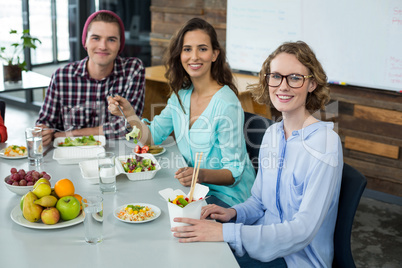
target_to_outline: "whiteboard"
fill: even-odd
[[[282,42],[303,40],[312,48],[327,74],[330,83],[351,85],[402,92],[402,0],[265,0],[227,0],[227,27],[226,46],[228,62],[233,70],[258,73],[265,60]]]

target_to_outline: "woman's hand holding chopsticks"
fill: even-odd
[[[175,174],[175,178],[179,180],[180,183],[184,186],[191,187],[192,177],[194,169],[193,167],[183,167],[185,168],[180,168]],[[200,178],[201,177],[199,174],[199,180],[196,182],[201,183]],[[199,172],[202,173],[202,171]]]

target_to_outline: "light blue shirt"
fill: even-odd
[[[319,122],[310,125],[298,131],[294,131],[291,137],[285,139],[282,121],[271,126],[265,133],[259,155],[259,167],[256,179],[252,189],[252,196],[245,202],[233,207],[237,212],[236,223],[223,223],[223,237],[240,257],[246,252],[252,257],[264,262],[270,261],[280,257],[284,257],[288,267],[332,267],[333,253],[333,237],[337,214],[343,164],[343,159],[341,143],[339,137],[333,130],[333,123]]]
[[[185,110],[184,114],[176,95],[172,95],[169,99],[166,107],[159,116],[155,116],[149,127],[155,144],[160,144],[174,131],[176,142],[181,153],[189,166],[194,166],[196,152],[203,152],[202,162],[199,168],[210,169],[226,169],[230,170],[235,181],[232,185],[223,185],[206,184],[210,189],[209,194],[214,195],[226,203],[231,206],[245,201],[251,194],[250,190],[255,179],[255,172],[247,153],[243,131],[244,119],[244,112],[237,97],[231,89],[227,86],[223,86],[211,99],[209,104],[203,112],[190,128],[189,126],[190,118],[190,101],[193,88],[186,90],[180,90],[179,95]]]

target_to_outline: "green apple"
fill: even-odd
[[[52,190],[50,185],[45,183],[41,183],[35,187],[32,192],[40,199],[41,197],[46,196],[51,194],[51,190]]]
[[[22,212],[23,210],[23,204],[25,196],[24,194],[21,198],[20,202],[20,206]]]
[[[65,221],[71,220],[75,218],[79,215],[81,209],[80,207],[80,203],[77,198],[76,198],[72,196],[64,196],[57,201],[56,207],[60,213],[61,218]]]
[[[41,219],[44,224],[46,224],[50,225],[55,224],[59,221],[60,217],[60,214],[56,207],[50,207],[45,209],[44,209],[41,214]]]

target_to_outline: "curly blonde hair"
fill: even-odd
[[[327,76],[320,62],[319,62],[311,48],[303,41],[298,41],[296,42],[286,42],[281,45],[272,53],[268,57],[263,64],[259,76],[259,83],[247,87],[251,92],[254,99],[260,104],[271,105],[271,100],[269,94],[269,87],[265,78],[264,74],[267,74],[271,72],[270,67],[270,63],[275,57],[281,53],[286,53],[294,55],[298,60],[301,63],[308,68],[309,72],[313,75],[317,85],[316,89],[310,93],[308,95],[306,99],[306,109],[311,112],[321,109],[325,109],[325,105],[330,101],[330,93],[327,81]]]

